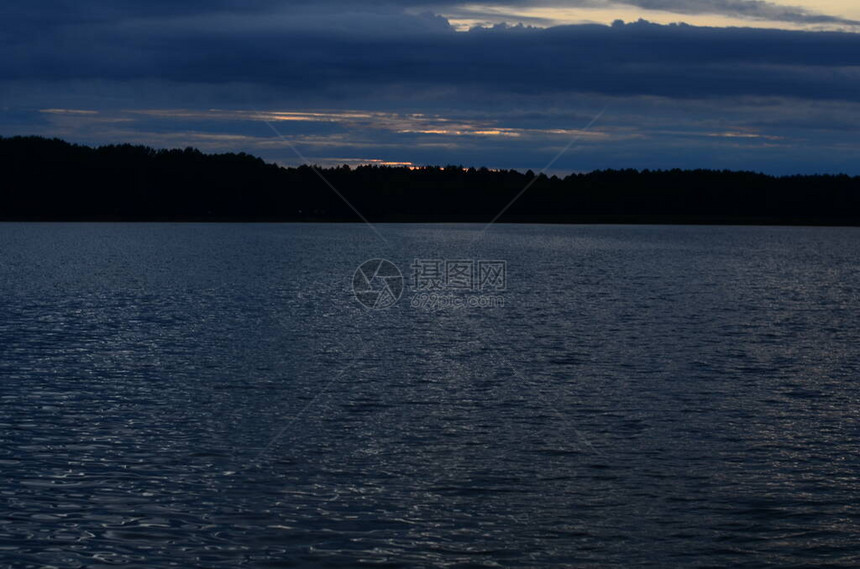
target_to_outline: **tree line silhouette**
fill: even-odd
[[[528,190],[508,208],[498,221],[570,223],[699,223],[860,225],[860,178],[843,175],[803,175],[776,177],[752,172],[720,170],[602,170],[559,177],[485,168],[437,167],[342,166],[318,171],[360,213],[372,221],[463,221],[488,222],[528,186]],[[245,153],[205,154],[193,148],[165,150],[126,144],[94,148],[41,137],[0,137],[0,165],[3,183],[0,193],[0,220],[245,221],[358,221],[356,213],[309,165],[286,169]]]

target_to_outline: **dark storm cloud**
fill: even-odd
[[[165,3],[155,2],[149,14],[164,12],[165,17],[68,24],[4,40],[6,57],[0,64],[0,79],[100,79],[111,80],[157,79],[188,83],[217,83],[238,82],[273,86],[293,91],[343,93],[351,89],[440,88],[522,93],[570,92],[615,95],[654,95],[683,98],[716,96],[763,95],[852,100],[860,97],[860,34],[669,26],[644,23],[608,26],[586,25],[536,29],[498,27],[456,34],[440,16],[386,11],[327,11],[318,6],[294,12],[192,13],[179,13]],[[225,1],[215,4],[226,9],[235,4]]]

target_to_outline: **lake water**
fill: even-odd
[[[860,554],[860,230],[832,228],[666,227],[498,225],[483,234],[473,225],[379,225],[384,241],[364,225],[0,224],[0,566],[7,567],[683,567],[857,567]],[[402,298],[386,310],[367,310],[353,295],[354,272],[364,261],[385,258],[402,271]],[[431,267],[472,267],[476,276],[465,290],[455,278],[433,282]],[[504,260],[504,283],[477,272]],[[417,285],[435,285],[433,296]]]

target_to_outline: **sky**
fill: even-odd
[[[41,135],[92,145],[127,142],[167,148],[193,146],[209,152],[247,152],[284,165],[394,164],[482,166],[563,173],[608,168],[701,168],[753,170],[774,174],[815,173],[860,174],[860,6],[856,0],[629,0],[509,1],[505,2],[289,0],[4,0],[0,8],[0,136]]]

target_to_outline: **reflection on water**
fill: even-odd
[[[407,567],[854,566],[860,554],[858,459],[860,233],[854,229],[497,226],[472,246],[480,226],[396,225],[380,227],[390,246],[359,225],[78,225],[0,224],[0,565],[15,567],[354,567],[362,563]],[[414,258],[503,259],[509,264],[505,307],[431,311],[412,308],[406,299],[386,311],[366,311],[351,295],[354,269],[370,258],[387,258],[405,270]]]

